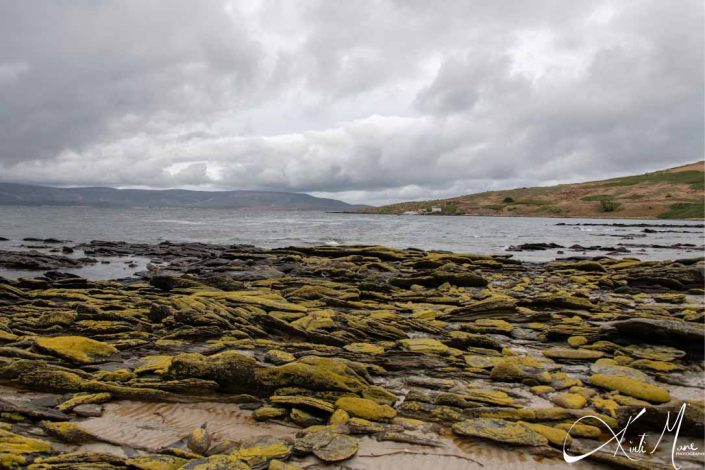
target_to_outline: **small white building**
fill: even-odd
[[[431,208],[431,213],[441,213],[443,208],[434,206],[434,207]]]

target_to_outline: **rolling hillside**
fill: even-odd
[[[583,183],[486,192],[440,200],[408,202],[361,210],[367,213],[400,214],[411,212],[434,215],[531,216],[633,218],[704,219],[705,184],[705,161],[682,166],[651,173]]]
[[[158,190],[118,189],[106,187],[62,188],[9,183],[0,183],[0,205],[26,205],[121,207],[183,207],[261,210],[315,210],[332,211],[353,210],[364,206],[349,204],[339,200],[320,198],[301,193],[262,191],[218,191]]]

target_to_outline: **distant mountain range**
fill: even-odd
[[[316,197],[301,193],[238,190],[234,191],[196,191],[175,189],[163,190],[119,189],[103,187],[62,188],[10,183],[0,183],[0,205],[51,206],[137,207],[180,207],[246,209],[253,210],[305,210],[348,211],[368,207],[361,205],[353,205],[338,200]]]
[[[686,165],[649,173],[589,182],[486,192],[460,196],[442,200],[414,201],[363,209],[364,213],[399,214],[505,216],[630,218],[699,219],[705,218],[705,162],[701,161]]]

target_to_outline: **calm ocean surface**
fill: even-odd
[[[119,209],[80,207],[28,207],[0,206],[0,237],[12,239],[0,245],[0,249],[21,246],[23,237],[58,238],[76,243],[94,240],[113,240],[137,242],[188,241],[235,244],[251,244],[262,247],[280,247],[296,245],[379,244],[402,248],[410,247],[490,254],[507,254],[508,246],[534,242],[552,242],[567,247],[574,245],[623,247],[631,251],[620,255],[649,259],[662,259],[701,255],[703,251],[703,231],[699,222],[540,218],[398,216],[344,214],[317,212],[282,212],[234,211],[222,209],[154,208]],[[562,255],[555,250],[514,252],[515,257],[528,260],[546,260],[561,256],[601,254],[596,250],[581,251],[565,250]],[[690,228],[643,227],[587,226],[556,225],[562,222],[568,224],[602,223],[647,224],[690,224]],[[670,248],[653,248],[648,245],[670,246],[676,244],[689,244],[695,246]]]

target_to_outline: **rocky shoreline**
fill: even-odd
[[[410,454],[425,465],[446,468],[493,468],[494,459],[471,446],[529,458],[528,465],[563,465],[563,447],[572,455],[588,453],[613,437],[605,426],[619,431],[644,408],[647,412],[629,427],[628,436],[638,442],[644,431],[655,437],[685,404],[678,443],[696,442],[701,450],[705,420],[703,257],[661,262],[586,256],[541,263],[518,262],[509,255],[489,256],[368,246],[257,248],[252,246],[191,243],[134,244],[119,242],[92,242],[70,248],[83,251],[83,258],[26,250],[0,252],[0,265],[49,271],[15,280],[0,280],[0,468],[67,469],[221,469],[376,468],[381,460],[404,462]],[[135,277],[111,281],[89,280],[60,270],[98,262],[100,257],[138,257],[150,258],[149,268]],[[654,454],[629,458],[608,445],[588,457],[594,464],[635,468],[671,468],[671,444],[663,441]],[[702,455],[676,456],[681,468],[702,468]]]

